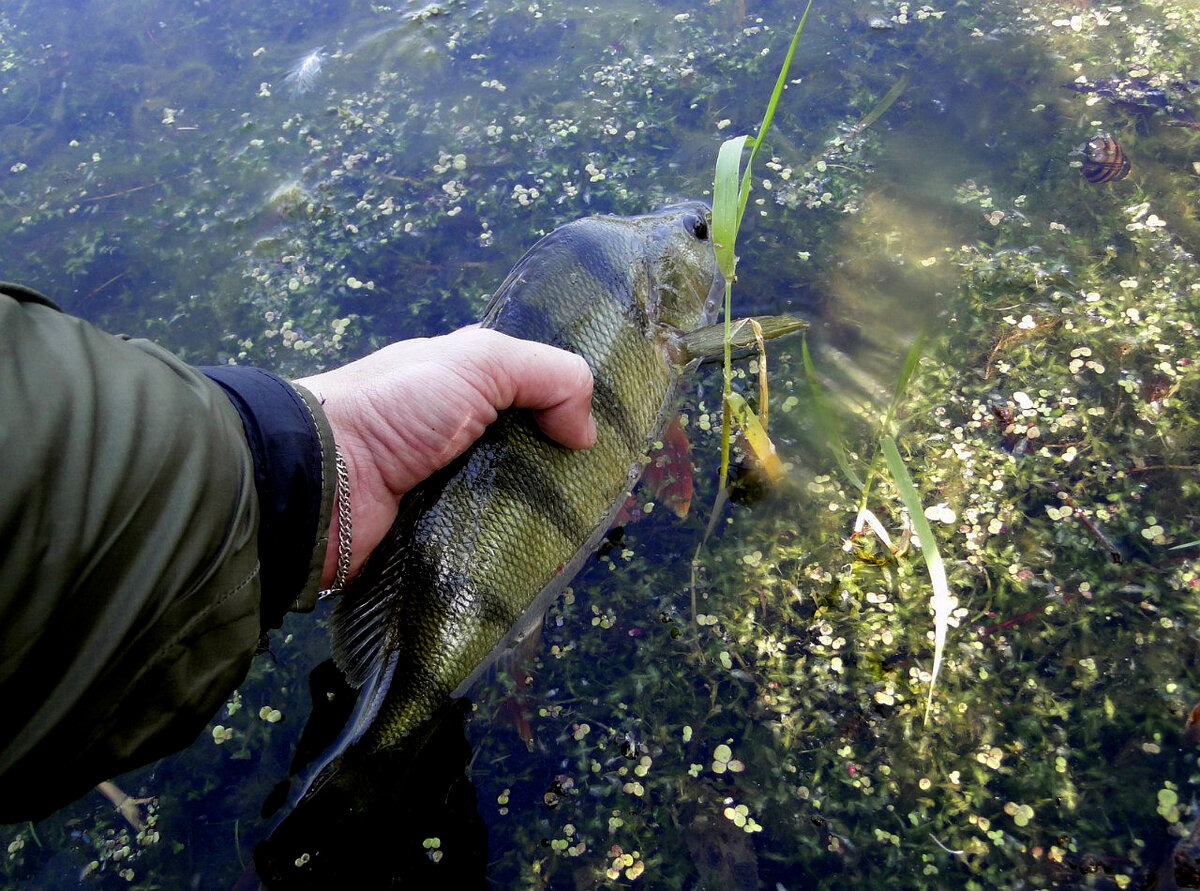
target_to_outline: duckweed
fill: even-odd
[[[472,777],[491,833],[491,881],[510,888],[641,882],[658,888],[727,887],[732,874],[764,887],[1140,887],[1188,830],[1199,774],[1184,728],[1200,695],[1196,540],[1199,293],[1192,66],[1200,36],[1200,14],[1181,2],[1068,9],[1052,2],[879,6],[868,18],[840,3],[815,10],[751,197],[739,264],[740,313],[787,308],[813,317],[809,342],[823,395],[841,432],[846,466],[865,479],[909,342],[921,327],[932,333],[891,425],[958,597],[928,725],[923,724],[932,655],[928,583],[897,491],[877,473],[865,496],[832,456],[796,346],[771,344],[772,435],[791,472],[783,487],[729,507],[693,581],[687,562],[703,522],[649,512],[551,608],[531,688],[533,749],[495,716],[511,689],[486,680],[474,689]],[[523,248],[562,221],[590,212],[630,213],[706,189],[718,140],[754,126],[794,10],[766,0],[734,23],[728,3],[662,10],[589,7],[542,1],[427,7],[417,13],[351,2],[355,17],[303,25],[304,3],[281,13],[305,45],[282,40],[276,4],[220,11],[202,3],[138,37],[133,71],[101,65],[104,40],[57,58],[60,40],[7,12],[0,28],[0,69],[22,72],[5,95],[7,276],[35,283],[109,328],[153,337],[192,360],[256,363],[297,375],[348,358],[394,337],[434,333],[470,321]],[[304,674],[326,654],[321,615],[287,619],[288,651],[264,656],[198,745],[128,785],[163,802],[148,846],[90,798],[43,824],[5,829],[4,881],[26,885],[58,852],[88,884],[177,886],[180,846],[213,885],[231,884],[265,826],[258,816],[309,710]],[[711,504],[720,399],[714,382],[701,371],[684,394],[698,468],[695,505]],[[1071,166],[1070,151],[1098,131],[1111,132],[1133,161],[1129,178],[1096,188]],[[287,65],[324,42],[330,50],[312,90],[292,98],[282,87]],[[188,24],[227,36],[210,50],[239,71],[236,84],[191,46]],[[869,129],[855,127],[894,84],[901,66],[911,77],[894,106]],[[551,810],[542,799],[551,776],[574,783]],[[125,40],[131,30],[98,12],[98,33]],[[1066,87],[1133,80],[1123,96]],[[85,72],[61,101],[48,99],[69,70]],[[858,527],[864,505],[889,539]],[[1164,101],[1137,107],[1133,88]]]

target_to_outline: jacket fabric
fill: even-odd
[[[263,631],[278,624],[287,608],[312,609],[325,557],[335,482],[333,439],[327,420],[312,394],[265,371],[227,366],[197,370],[148,341],[119,339],[56,309],[48,299],[17,286],[0,284],[0,697],[0,823],[42,818],[100,782],[189,745],[245,676]]]

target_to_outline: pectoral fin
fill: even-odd
[[[673,513],[681,520],[687,517],[694,491],[691,446],[677,414],[663,433],[661,440],[650,452],[649,460],[642,473],[638,489],[627,498],[612,522],[612,528],[624,526],[641,519],[644,515],[641,507],[644,501],[649,500]],[[649,494],[649,499],[644,497],[645,492]]]
[[[677,351],[676,359],[681,365],[697,360],[703,363],[723,358],[724,350],[724,324],[722,323],[679,335],[673,346]],[[764,340],[770,340],[807,329],[809,322],[796,316],[788,315],[753,317],[761,329]],[[754,351],[756,344],[756,334],[748,318],[734,320],[731,324],[731,346],[735,357],[740,358]]]

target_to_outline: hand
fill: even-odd
[[[505,407],[529,408],[545,434],[569,448],[587,448],[595,442],[596,430],[591,411],[592,374],[582,357],[541,343],[517,339],[491,330],[471,326],[440,337],[400,341],[343,367],[296,381],[320,398],[349,473],[353,536],[350,576],[355,574],[392,525],[401,495],[464,452]],[[336,510],[331,525],[322,584],[327,587],[334,578],[337,556]]]

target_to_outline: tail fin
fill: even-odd
[[[350,745],[324,767],[292,811],[254,851],[258,876],[267,888],[301,889],[339,887],[430,887],[451,877],[467,888],[486,887],[487,829],[478,811],[474,788],[464,772],[472,754],[463,729],[470,705],[466,699],[452,700],[398,746],[370,751]],[[437,863],[424,841],[433,837],[439,838]]]

